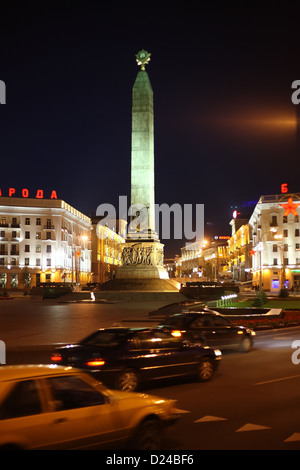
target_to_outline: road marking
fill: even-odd
[[[253,431],[262,430],[270,429],[272,428],[264,426],[248,423],[247,424],[236,430],[235,432]]]
[[[297,433],[297,432],[293,434],[288,438],[283,441],[284,442],[289,442],[300,441],[300,433]]]
[[[281,378],[274,379],[266,381],[259,382],[254,385],[261,385],[271,383],[287,380],[295,378],[299,378],[300,376],[300,374],[297,375],[289,376]]]
[[[186,413],[191,413],[191,411],[190,411],[179,409],[176,408],[176,412],[179,413],[183,414]]]
[[[218,417],[214,416],[207,415],[193,422],[196,423],[203,422],[207,422],[220,421],[227,420],[227,418]]]

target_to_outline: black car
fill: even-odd
[[[51,358],[53,363],[74,367],[87,370],[96,375],[97,379],[112,387],[120,390],[133,391],[137,390],[142,382],[157,379],[187,375],[196,375],[200,381],[207,381],[211,379],[221,358],[221,352],[207,347],[191,344],[180,335],[158,329],[140,328],[114,328],[99,329],[78,343],[65,346],[56,349]]]
[[[208,310],[204,310],[201,312],[190,312],[172,315],[163,320],[159,326],[164,331],[169,331],[175,334],[176,330],[180,332],[182,336],[191,342],[198,343],[223,350],[237,348],[243,352],[248,352],[252,348],[255,332],[251,329],[240,326],[233,326],[225,316]]]

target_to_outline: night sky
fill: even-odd
[[[299,192],[299,147],[297,142],[296,117],[299,110],[291,101],[291,83],[300,78],[300,9],[295,3],[239,2],[139,2],[63,1],[57,2],[0,2],[0,79],[6,83],[7,105],[0,105],[0,147],[1,169],[0,187],[4,196],[10,187],[16,188],[16,196],[26,187],[34,198],[37,189],[43,189],[47,198],[55,188],[59,197],[87,215],[92,215],[101,203],[118,204],[119,195],[130,195],[131,124],[131,92],[138,70],[134,55],[143,48],[151,52],[151,60],[147,68],[154,92],[156,203],[205,204],[205,231],[207,235],[229,235],[233,206],[247,210],[247,204],[258,200],[261,194],[279,194],[281,183],[289,182],[289,192]],[[165,245],[165,257],[174,256],[184,244],[184,240],[162,241]]]

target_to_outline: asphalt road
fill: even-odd
[[[244,354],[237,352],[224,353],[219,370],[210,383],[198,383],[188,379],[175,380],[151,384],[144,390],[149,393],[178,400],[178,408],[182,410],[182,417],[175,427],[169,429],[168,449],[177,450],[245,449],[254,450],[285,450],[300,449],[300,365],[292,363],[292,354],[300,359],[300,354],[292,346],[294,341],[300,341],[300,327],[257,332],[254,349],[249,353]],[[60,343],[75,341],[99,326],[99,317],[101,317],[101,326],[134,319],[130,324],[145,324],[144,307],[116,306],[98,307],[98,313],[86,311],[87,306],[64,310],[53,305],[38,306],[32,303],[20,302],[17,309],[9,307],[11,316],[7,317],[8,311],[0,311],[1,330],[0,339],[9,339],[7,350],[7,364],[46,362],[52,349],[51,343]],[[4,319],[6,332],[2,327]],[[18,318],[19,324],[14,323]]]

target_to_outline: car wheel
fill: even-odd
[[[214,373],[214,365],[212,361],[208,358],[204,358],[198,365],[198,377],[201,382],[205,382],[209,381],[212,377]]]
[[[164,447],[165,435],[164,428],[161,422],[158,418],[150,418],[143,421],[139,426],[133,440],[132,439],[132,444],[136,450],[160,450]]]
[[[246,336],[246,337],[243,338],[241,342],[240,347],[241,352],[249,352],[251,350],[252,346],[252,342],[250,338]]]
[[[116,381],[116,387],[118,390],[125,391],[133,392],[137,390],[138,390],[140,383],[139,375],[138,374],[135,370],[131,369],[126,369],[119,374]]]

